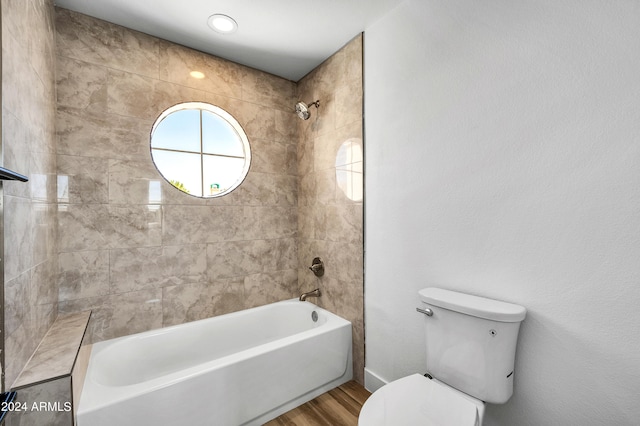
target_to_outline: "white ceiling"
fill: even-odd
[[[133,29],[292,80],[297,81],[338,50],[356,35],[404,0],[55,0],[56,5]],[[208,27],[206,18],[215,13],[221,13],[233,17],[238,23],[238,30],[234,34],[224,35],[215,32]]]

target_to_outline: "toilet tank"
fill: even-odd
[[[418,291],[424,307],[432,310],[433,316],[423,316],[426,328],[426,348],[427,370],[429,374],[450,386],[483,401],[491,403],[505,403],[513,394],[514,366],[516,347],[520,324],[526,315],[526,309],[518,305],[437,288],[427,288]]]

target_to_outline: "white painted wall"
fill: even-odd
[[[365,32],[365,125],[366,131],[365,296],[367,371],[387,381],[424,369],[424,338],[417,291],[426,286],[437,286],[522,304],[530,311],[521,329],[517,355],[514,397],[505,405],[487,407],[486,425],[521,426],[560,425],[636,425],[640,423],[640,7],[638,1],[563,0],[511,1],[503,0],[407,0]]]

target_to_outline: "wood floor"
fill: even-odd
[[[339,426],[356,426],[358,417],[362,406],[371,393],[359,384],[353,381],[351,381],[341,386],[330,391],[290,411],[267,423],[266,426],[318,426],[322,425]]]

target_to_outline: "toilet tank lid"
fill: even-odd
[[[419,291],[422,302],[457,312],[485,319],[502,322],[519,322],[525,319],[526,313],[526,309],[519,305],[471,295],[438,288],[426,288]]]

